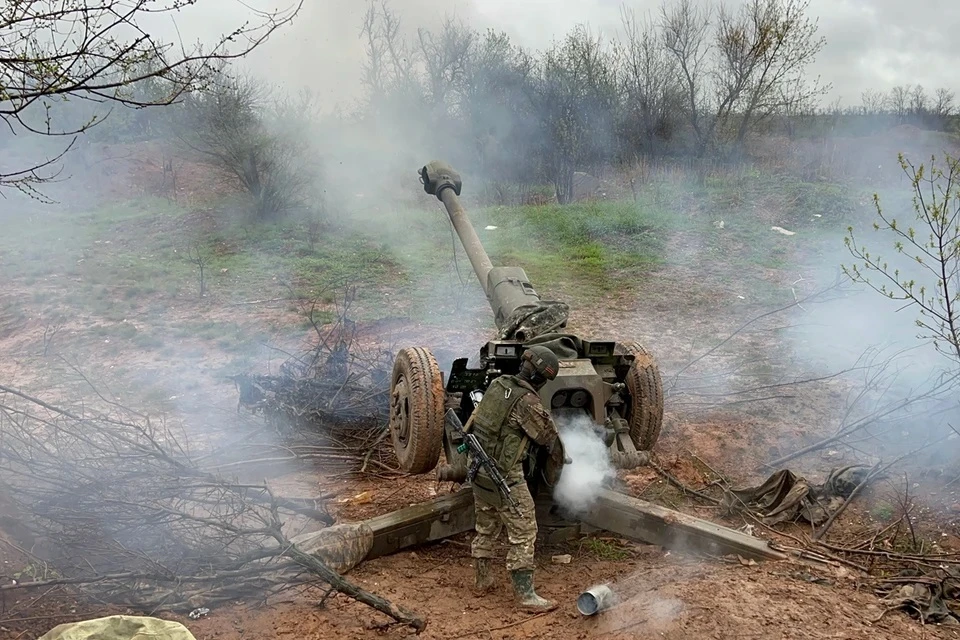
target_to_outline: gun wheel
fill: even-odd
[[[396,455],[402,470],[407,473],[418,474],[429,472],[437,465],[441,449],[444,418],[444,404],[445,396],[442,377],[438,364],[429,349],[417,347],[403,349],[398,353],[393,366],[391,381],[391,402],[389,427]]]
[[[629,432],[634,445],[641,451],[651,451],[659,437],[662,426],[664,410],[662,380],[656,360],[641,344],[634,340],[616,344],[616,353],[623,355],[632,355],[636,358],[626,378],[628,394],[626,418],[629,426]]]

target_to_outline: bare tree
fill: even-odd
[[[889,107],[894,115],[902,122],[909,110],[910,92],[909,86],[900,85],[892,88],[888,97]]]
[[[367,60],[363,68],[363,81],[370,91],[372,104],[379,106],[390,93],[399,94],[408,92],[418,84],[415,76],[416,54],[408,46],[400,31],[401,23],[399,16],[390,9],[390,0],[370,0],[360,31],[360,37],[365,40]]]
[[[614,124],[617,97],[615,67],[612,54],[599,36],[595,37],[583,26],[578,26],[562,42],[545,52],[540,66],[535,101],[535,111],[539,116],[546,139],[543,151],[546,169],[555,187],[559,203],[568,203],[573,195],[573,175],[578,168],[584,168],[610,157],[614,150]]]
[[[627,119],[627,136],[639,138],[637,146],[648,152],[657,153],[662,140],[668,139],[674,125],[673,114],[683,109],[682,91],[677,82],[677,63],[663,47],[654,22],[650,16],[640,22],[632,9],[621,7],[622,36],[616,47],[619,61],[619,83]]]
[[[906,258],[902,266],[892,265],[884,258],[869,251],[865,246],[857,245],[853,229],[849,226],[845,244],[857,262],[843,270],[856,281],[864,283],[887,297],[919,307],[920,316],[915,322],[923,333],[917,337],[930,339],[938,350],[954,360],[960,367],[960,225],[960,160],[946,156],[943,167],[937,167],[933,157],[929,165],[916,167],[901,155],[899,159],[903,170],[911,180],[916,226],[902,223],[882,210],[878,196],[873,196],[879,222],[874,223],[874,230],[889,232],[898,259]],[[879,284],[871,278],[871,272],[879,279]]]
[[[804,121],[810,121],[816,112],[818,100],[805,90],[805,78],[798,77],[778,88],[777,91],[779,106],[778,110],[783,122],[784,129],[791,140],[795,139],[798,127],[802,125]]]
[[[309,125],[314,106],[312,94],[304,93],[295,98],[273,96],[264,83],[248,76],[233,78],[221,75],[205,92],[191,96],[185,104],[185,116],[179,124],[178,137],[186,147],[236,178],[254,198],[256,214],[263,219],[306,205],[311,187],[320,180],[310,152]]]
[[[935,93],[933,106],[934,112],[939,118],[947,118],[954,114],[955,108],[954,102],[955,98],[954,92],[944,88],[938,88]]]
[[[911,113],[918,116],[922,116],[928,114],[928,97],[922,85],[917,84],[910,92],[909,97],[909,109]]]
[[[66,318],[61,314],[57,314],[45,324],[42,338],[43,346],[43,355],[47,356],[53,340],[64,328],[66,324]]]
[[[189,48],[162,42],[141,25],[144,17],[175,13],[198,0],[20,0],[0,4],[0,116],[9,129],[54,136],[75,136],[100,122],[99,116],[63,128],[53,122],[51,110],[54,103],[72,98],[142,107],[171,104],[216,74],[222,61],[244,56],[264,42],[276,29],[290,22],[299,10],[303,0],[290,0],[297,5],[282,11],[254,11],[257,18],[222,36],[206,51],[200,46]],[[44,182],[62,154],[26,168],[0,175],[0,186],[35,194],[36,186]],[[160,80],[158,95],[147,98],[130,91],[131,87],[152,79]]]
[[[36,562],[53,569],[49,577],[3,586],[7,589],[44,589],[69,584],[94,601],[121,604],[139,612],[188,611],[201,603],[208,606],[247,599],[262,601],[276,593],[326,583],[329,593],[337,591],[419,631],[425,624],[421,617],[344,579],[323,556],[303,551],[290,536],[296,514],[330,526],[335,521],[316,500],[277,497],[266,482],[246,483],[220,474],[220,462],[256,432],[232,442],[217,442],[208,435],[191,440],[183,427],[146,415],[96,395],[108,406],[105,413],[93,408],[97,401],[58,406],[0,384],[0,490],[18,517],[18,530],[28,542],[38,541]],[[362,559],[366,552],[361,544],[349,551],[349,566]],[[248,467],[259,462],[248,458],[233,466]]]
[[[677,72],[684,89],[688,119],[697,139],[696,155],[701,156],[706,152],[712,132],[712,126],[705,122],[705,115],[710,107],[709,99],[705,94],[704,81],[707,71],[707,64],[710,51],[709,35],[710,21],[710,11],[694,4],[692,0],[680,0],[671,4],[664,2],[661,6],[661,29],[664,46],[677,61]]]
[[[804,72],[824,44],[824,39],[816,37],[816,22],[803,17],[808,5],[807,0],[751,0],[735,14],[723,7],[718,10],[714,30],[709,10],[694,4],[692,0],[681,0],[675,4],[661,6],[661,27],[664,46],[677,61],[679,74],[686,96],[688,118],[696,138],[695,156],[703,157],[715,143],[720,130],[729,129],[737,146],[741,145],[750,129],[763,120],[785,109],[804,110],[829,88],[806,83]]]
[[[434,105],[446,105],[450,93],[461,88],[466,76],[467,67],[477,40],[475,32],[451,18],[447,18],[439,30],[439,34],[422,28],[418,30],[418,40],[420,55],[425,67],[427,86],[430,98]]]
[[[882,92],[872,89],[868,89],[861,93],[861,105],[863,115],[875,115],[882,114],[885,110],[886,98]]]
[[[209,262],[209,258],[199,242],[193,242],[188,248],[188,258],[193,264],[197,266],[198,272],[198,293],[199,297],[204,297],[206,293],[206,272]]]
[[[387,76],[386,63],[387,49],[387,44],[381,36],[378,8],[377,4],[371,0],[367,10],[364,16],[360,32],[360,37],[365,40],[365,47],[366,59],[363,65],[361,80],[374,97],[386,92]]]
[[[729,116],[729,110],[735,108],[739,119],[735,142],[740,146],[751,127],[784,107],[786,103],[811,101],[824,94],[829,88],[807,83],[805,73],[808,66],[825,44],[825,39],[816,36],[817,24],[804,16],[809,4],[808,0],[751,0],[736,19],[721,11],[719,25],[718,42],[723,63],[721,74],[721,107],[718,111],[719,116]]]
[[[464,85],[460,111],[475,141],[475,161],[479,174],[491,182],[499,202],[505,205],[507,196],[506,189],[508,184],[522,186],[535,181],[538,166],[538,151],[542,146],[541,123],[534,107],[536,103],[535,77],[536,61],[532,55],[520,47],[513,44],[505,33],[489,31],[478,40],[473,52]]]

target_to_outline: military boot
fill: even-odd
[[[556,607],[555,603],[540,597],[534,590],[533,575],[533,570],[517,570],[511,572],[511,577],[515,592],[520,606],[524,608],[539,610],[550,610]]]
[[[474,558],[475,568],[476,588],[482,593],[489,591],[494,585],[494,578],[491,566],[491,559],[487,558]]]

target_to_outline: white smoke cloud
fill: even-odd
[[[565,465],[553,495],[556,503],[573,514],[583,513],[589,509],[606,483],[614,478],[616,473],[610,461],[608,450],[600,434],[595,431],[591,418],[584,414],[570,416],[557,416],[557,422],[559,435],[564,447],[566,456],[572,460],[571,464]]]

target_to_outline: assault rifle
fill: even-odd
[[[459,418],[453,409],[448,409],[445,415],[445,423],[450,426],[463,442],[457,447],[458,453],[470,452],[472,459],[466,477],[468,484],[472,482],[482,466],[499,490],[503,498],[509,502],[513,509],[519,513],[519,504],[512,494],[510,489],[496,464],[483,449],[476,437],[471,433],[466,432]]]

